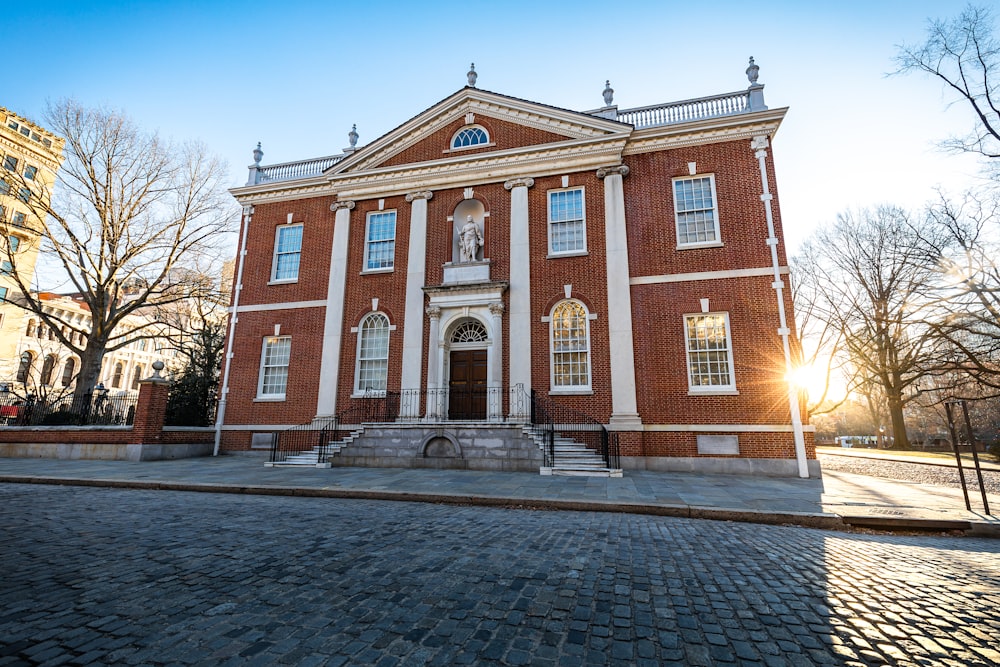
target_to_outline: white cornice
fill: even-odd
[[[623,154],[629,155],[710,143],[747,139],[762,135],[773,136],[787,111],[786,107],[749,114],[741,114],[645,128],[633,132]]]
[[[563,135],[576,139],[583,139],[631,131],[621,123],[527,101],[509,98],[475,88],[465,88],[408,121],[399,127],[331,167],[328,173],[335,174],[367,169],[379,165],[470,112],[477,113]]]

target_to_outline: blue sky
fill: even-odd
[[[969,126],[972,116],[958,104],[949,108],[940,84],[919,76],[889,77],[896,44],[922,41],[928,17],[955,17],[966,3],[938,0],[843,2],[590,2],[371,2],[365,3],[73,2],[24,3],[4,9],[7,71],[0,86],[0,105],[33,119],[41,119],[47,101],[67,97],[124,110],[145,127],[177,140],[199,139],[229,163],[231,185],[243,185],[256,141],[262,141],[265,164],[340,153],[355,122],[364,145],[463,86],[470,61],[476,62],[480,88],[576,110],[599,108],[604,81],[610,78],[618,106],[626,108],[738,90],[748,86],[744,71],[749,55],[756,58],[768,106],[791,108],[773,144],[786,239],[792,252],[813,229],[845,209],[887,202],[915,208],[932,197],[936,184],[956,191],[976,179],[976,160],[940,154],[933,143]]]

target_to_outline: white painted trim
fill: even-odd
[[[301,267],[301,258],[302,246],[304,239],[304,226],[302,222],[295,223],[289,222],[289,223],[275,226],[274,241],[272,252],[272,264],[270,278],[268,284],[279,284],[294,283],[298,281],[299,274]],[[278,257],[279,237],[283,231],[296,227],[303,228],[300,240],[298,251],[300,259],[300,264],[296,269],[296,276],[293,278],[287,278],[279,279],[275,277],[277,269]],[[291,213],[288,217],[291,218]]]
[[[694,243],[683,245],[677,245],[674,249],[680,251],[724,247],[725,244],[721,241],[715,241],[711,242]]]
[[[715,173],[707,173],[690,176],[675,177],[671,179],[671,195],[673,202],[675,225],[675,235],[678,250],[720,246],[722,245],[721,230],[721,225],[716,187]],[[715,231],[715,239],[708,241],[681,243],[680,239],[679,218],[678,201],[676,188],[677,182],[701,180],[709,179],[712,201],[712,209]]]
[[[686,313],[682,315],[682,322],[685,346],[685,361],[689,386],[688,391],[689,396],[706,395],[734,395],[738,394],[736,383],[734,355],[729,313],[720,311],[705,313]],[[687,322],[688,318],[701,318],[719,315],[723,316],[727,345],[728,368],[731,382],[727,385],[718,385],[704,386],[691,384],[692,371]]]
[[[772,432],[785,433],[793,432],[793,426],[780,424],[776,425],[768,424],[644,424],[641,430],[649,432],[711,432],[734,433],[744,432],[763,433],[768,433]],[[804,426],[804,430],[815,432],[815,426]]]
[[[267,311],[288,310],[309,308],[322,307],[327,306],[327,300],[314,300],[310,301],[287,302],[264,304],[242,305],[237,308],[237,313]],[[228,312],[232,313],[233,309],[231,307]]]
[[[774,269],[770,267],[755,268],[671,274],[634,277],[630,279],[630,285],[642,285],[711,280],[722,279],[758,277],[766,276],[771,278],[774,274]],[[789,268],[785,266],[780,268],[781,274],[789,274]]]
[[[257,431],[261,432],[287,430],[299,424],[226,424],[221,427],[221,430],[234,431]]]
[[[586,194],[585,186],[564,187],[561,188],[551,189],[546,192],[546,209],[548,258],[586,254],[588,250],[587,227]],[[583,232],[583,248],[563,251],[554,251],[553,246],[552,227],[553,223],[552,216],[552,195],[561,192],[572,192],[579,191],[581,199],[581,207],[582,217],[580,221]]]

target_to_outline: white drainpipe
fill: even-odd
[[[769,184],[766,167],[768,140],[766,136],[755,136],[751,142],[751,149],[755,151],[755,157],[758,159],[763,188],[761,199],[764,204],[769,236],[766,242],[770,247],[774,277],[772,285],[776,292],[780,326],[778,332],[782,339],[786,372],[790,378],[793,370],[789,339],[790,331],[787,323],[783,297],[784,283],[781,278],[777,248],[779,241],[775,234],[771,202],[772,196],[769,190]],[[803,426],[801,420],[797,389],[789,382],[788,387],[789,401],[798,472],[801,479],[809,477],[804,441]]]
[[[238,309],[242,288],[242,282],[248,232],[253,210],[253,206],[245,206],[243,210],[243,224],[241,245],[233,301],[231,307],[231,315],[223,377],[223,384],[217,412],[213,456],[217,456],[220,448],[222,427],[224,419],[229,389],[229,382],[236,327],[238,320]]]

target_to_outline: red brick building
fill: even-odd
[[[478,89],[474,70],[468,85],[364,147],[356,147],[356,132],[342,155],[262,167],[259,145],[248,184],[231,192],[245,208],[218,432],[223,451],[271,447],[271,435],[302,424],[352,426],[356,436],[324,453],[333,465],[385,465],[520,469],[573,469],[570,441],[585,441],[583,422],[599,424],[621,455],[598,467],[753,472],[764,474],[818,474],[811,436],[785,378],[797,348],[770,141],[788,109],[767,109],[752,59],[747,90],[643,108],[618,110],[608,85],[603,108],[580,113]],[[555,444],[539,435],[546,420],[565,436]]]

